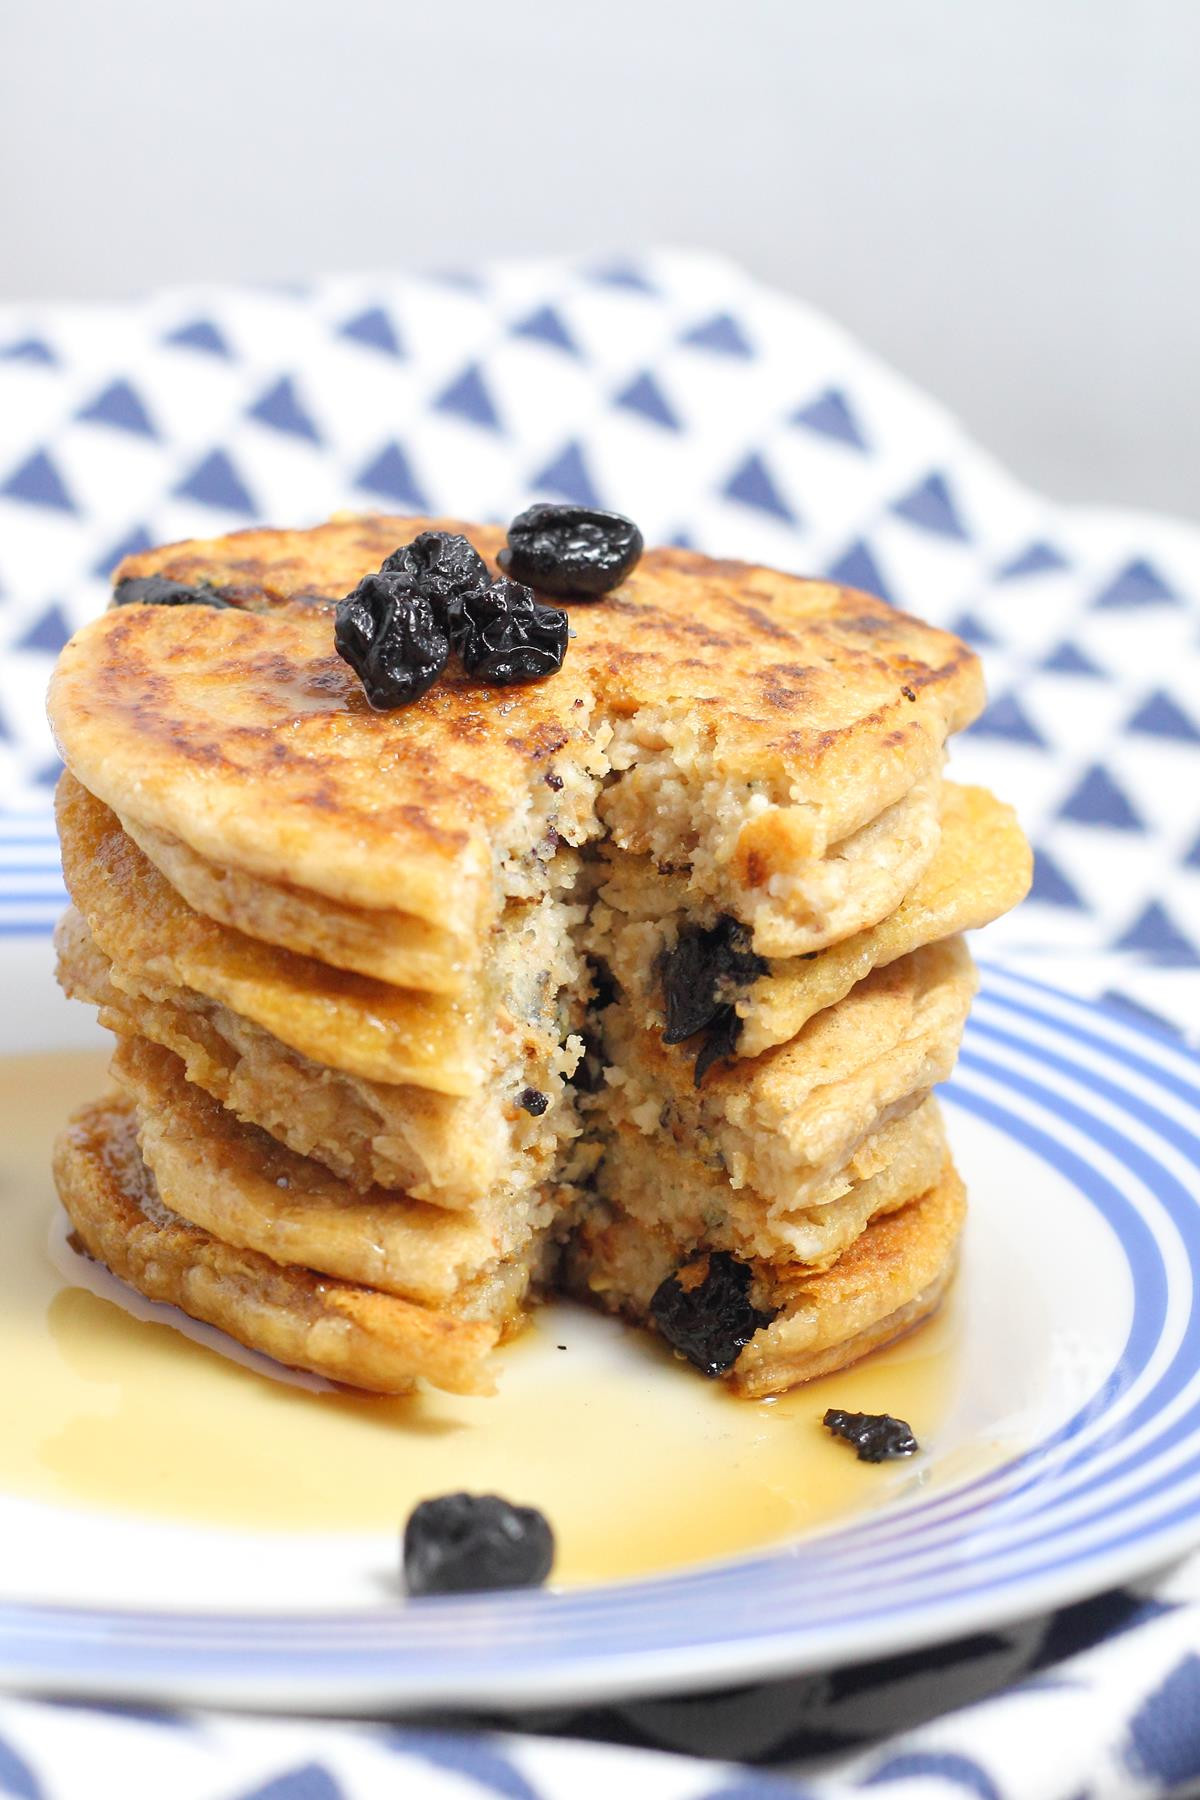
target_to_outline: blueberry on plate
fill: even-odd
[[[403,1538],[403,1572],[408,1593],[413,1596],[491,1591],[542,1586],[551,1571],[556,1547],[552,1530],[544,1515],[535,1508],[516,1506],[498,1496],[458,1492],[420,1502],[408,1519]]]
[[[859,1460],[875,1463],[914,1454],[919,1447],[911,1428],[906,1422],[886,1414],[869,1414],[830,1409],[824,1414],[823,1423],[833,1435],[843,1439],[855,1448]]]

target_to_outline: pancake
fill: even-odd
[[[930,1096],[868,1137],[843,1164],[818,1170],[797,1185],[787,1202],[769,1202],[751,1188],[733,1188],[725,1175],[663,1138],[648,1138],[631,1126],[620,1127],[609,1136],[593,1188],[598,1199],[657,1231],[681,1260],[701,1242],[710,1250],[726,1250],[741,1260],[756,1259],[786,1267],[800,1262],[807,1268],[826,1267],[856,1239],[874,1217],[908,1203],[935,1183],[947,1153],[944,1128],[936,1101]]]
[[[531,1268],[523,1253],[551,1219],[554,1207],[535,1192],[522,1205],[460,1213],[428,1206],[386,1189],[357,1194],[313,1160],[299,1157],[256,1128],[243,1125],[186,1079],[180,1060],[145,1039],[119,1039],[111,1064],[114,1077],[135,1103],[138,1141],[162,1202],[173,1213],[235,1247],[253,1250],[280,1264],[295,1265],[460,1314],[504,1323],[519,1307]]]
[[[1029,889],[1033,856],[1012,810],[983,789],[946,782],[940,790],[940,839],[932,862],[895,909],[876,924],[814,954],[774,961],[750,986],[729,993],[742,1024],[735,1048],[739,1057],[751,1057],[793,1038],[817,1012],[837,1003],[867,974],[929,943],[989,923],[1016,905]],[[680,921],[711,928],[717,915],[687,913],[682,883],[661,878],[646,858],[625,858],[606,849],[587,932],[589,949],[606,963],[621,990],[636,997],[646,1025],[661,1027],[664,1021],[660,957],[676,943]]]
[[[60,1198],[84,1249],[150,1300],[168,1303],[280,1362],[355,1387],[388,1394],[408,1393],[421,1378],[450,1392],[480,1394],[494,1391],[487,1355],[500,1335],[494,1323],[466,1320],[293,1267],[284,1267],[251,1251],[235,1249],[164,1209],[138,1151],[132,1103],[109,1097],[77,1112],[55,1145],[54,1172]]]
[[[80,914],[71,907],[55,930],[58,980],[67,995],[97,1006],[101,1025],[122,1036],[144,1036],[181,1059],[188,1078],[246,1123],[257,1125],[300,1155],[314,1157],[360,1192],[375,1187],[403,1189],[416,1199],[451,1208],[469,1207],[486,1198],[518,1197],[551,1178],[558,1158],[580,1131],[567,1087],[578,1053],[567,1048],[548,1063],[532,1060],[523,1071],[528,1084],[547,1096],[546,1112],[535,1117],[495,1087],[463,1098],[412,1086],[381,1084],[317,1064],[218,1002],[181,988],[150,997],[112,984],[112,965],[93,941]]]
[[[836,865],[855,857],[881,917],[916,879],[936,844],[934,794],[946,736],[975,717],[983,698],[977,659],[963,643],[853,591],[674,549],[648,551],[625,583],[600,604],[571,607],[574,637],[563,669],[549,681],[496,693],[453,671],[401,713],[372,713],[356,678],[333,652],[329,605],[429,520],[341,519],[307,532],[256,532],[144,554],[123,564],[117,575],[205,579],[235,599],[235,608],[121,606],[86,626],[65,649],[51,688],[50,715],[65,761],[84,786],[130,823],[176,838],[206,862],[314,893],[354,909],[402,910],[471,943],[492,920],[546,843],[581,844],[603,827],[621,847],[689,868],[689,891],[744,920],[763,955],[792,955],[866,924]],[[926,830],[884,815],[924,783]],[[493,560],[501,532],[468,527],[472,540]],[[855,851],[850,841],[878,819],[881,828]]]
[[[66,881],[74,903],[56,937],[61,985],[93,1004],[118,1039],[112,1069],[124,1092],[79,1114],[57,1151],[59,1184],[84,1243],[127,1281],[297,1365],[388,1393],[426,1379],[460,1392],[487,1391],[486,1356],[555,1280],[641,1324],[667,1274],[752,1283],[753,1305],[771,1316],[726,1376],[735,1393],[768,1394],[852,1359],[930,1311],[950,1276],[963,1203],[932,1089],[952,1069],[976,978],[960,933],[1011,905],[1029,881],[1028,850],[1007,808],[943,781],[946,741],[983,706],[978,660],[962,642],[849,589],[672,549],[647,551],[625,582],[597,604],[571,604],[567,661],[542,682],[493,687],[467,676],[458,657],[414,704],[378,713],[333,645],[334,604],[399,546],[427,528],[463,529],[494,569],[504,533],[443,520],[343,517],[306,532],[255,530],[127,558],[117,580],[156,574],[217,589],[228,607],[118,604],[71,639],[51,683],[50,719],[67,767],[56,798]],[[715,1036],[664,1045],[660,962],[685,930],[722,928],[695,956],[698,1011],[708,1002],[702,955],[724,953],[735,974]]]
[[[790,1274],[753,1261],[752,1304],[779,1315],[751,1338],[723,1379],[739,1397],[758,1399],[843,1368],[912,1328],[936,1308],[954,1271],[965,1206],[963,1185],[948,1159],[928,1192],[897,1210],[875,1218],[831,1268],[814,1273],[798,1265]],[[654,1229],[608,1207],[599,1207],[581,1222],[566,1254],[566,1279],[573,1292],[642,1326],[654,1327],[649,1304],[659,1284],[679,1268],[677,1250]]]
[[[817,1014],[791,1042],[749,1059],[714,1067],[696,1089],[690,1059],[663,1045],[659,1033],[640,1029],[623,1001],[603,1013],[608,1067],[605,1092],[597,1102],[610,1126],[629,1123],[658,1142],[667,1137],[706,1164],[722,1171],[733,1188],[751,1187],[768,1203],[788,1206],[800,1181],[817,1169],[840,1166],[868,1136],[916,1105],[931,1087],[951,1074],[975,984],[975,970],[960,937],[924,947],[869,975],[835,1006]]]
[[[66,884],[97,945],[111,961],[113,984],[147,996],[169,998],[182,987],[221,1003],[308,1058],[371,1081],[409,1084],[460,1096],[478,1091],[492,1073],[496,1033],[512,1042],[540,1028],[549,1035],[548,1057],[560,1047],[558,995],[526,982],[525,1004],[544,1016],[512,1016],[503,989],[519,944],[503,945],[493,946],[493,981],[472,1006],[451,997],[400,989],[274,947],[217,924],[189,908],[120,828],[115,816],[65,773],[60,780],[56,805]],[[518,908],[503,928],[517,941],[530,919]],[[563,957],[572,954],[568,920],[553,935]]]
[[[455,994],[462,992],[479,960],[484,937],[465,943],[433,923],[396,911],[357,909],[336,905],[323,896],[250,876],[241,870],[205,861],[177,838],[124,817],[120,822],[126,833],[193,910],[248,935],[336,967],[371,976],[395,986]]]

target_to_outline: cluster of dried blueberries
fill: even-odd
[[[408,705],[430,689],[456,651],[467,674],[495,686],[540,680],[561,668],[569,636],[567,613],[537,600],[528,582],[561,598],[595,599],[625,579],[642,551],[639,529],[622,516],[569,505],[539,504],[515,518],[498,560],[506,573],[494,581],[481,556],[463,535],[427,530],[388,557],[378,572],[366,576],[336,608],[334,645],[359,677],[371,706],[383,711]]]

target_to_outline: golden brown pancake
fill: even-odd
[[[953,1273],[965,1210],[965,1192],[948,1158],[930,1190],[901,1208],[877,1217],[830,1268],[814,1272],[798,1264],[790,1274],[752,1260],[754,1305],[779,1315],[752,1337],[724,1378],[741,1397],[761,1398],[844,1367],[902,1334],[935,1310]],[[650,1304],[658,1285],[680,1267],[677,1249],[651,1227],[602,1205],[583,1218],[567,1250],[567,1281],[574,1292],[641,1325],[654,1327]]]
[[[419,530],[456,522],[374,517],[176,545],[126,561],[119,578],[162,574],[219,589],[231,607],[118,604],[66,646],[51,688],[50,717],[68,769],[57,796],[65,875],[75,905],[57,934],[60,977],[119,1036],[113,1069],[126,1094],[80,1114],[58,1150],[59,1185],[84,1241],[122,1277],[288,1362],[388,1392],[424,1378],[460,1391],[484,1391],[486,1354],[566,1262],[574,1289],[641,1322],[664,1275],[722,1253],[749,1265],[757,1305],[775,1314],[727,1377],[735,1392],[766,1394],[846,1361],[925,1315],[948,1281],[963,1205],[930,1089],[951,1071],[975,979],[959,932],[1011,905],[1028,879],[1028,852],[1007,808],[942,781],[946,740],[982,707],[978,661],[962,642],[837,585],[674,550],[650,550],[614,593],[572,606],[565,666],[543,682],[498,688],[467,677],[458,658],[414,705],[378,713],[333,645],[334,604]],[[768,962],[755,982],[719,995],[741,1043],[695,1085],[696,1044],[664,1046],[657,963],[685,931],[717,924]],[[495,570],[502,532],[461,526]]]
[[[208,862],[175,837],[123,817],[122,828],[193,910],[243,933],[338,968],[356,971],[396,986],[453,994],[461,992],[479,961],[482,937],[471,947],[434,924],[399,911],[358,909],[335,904],[321,895],[249,875],[241,870]]]
[[[254,1250],[279,1263],[299,1266],[466,1316],[508,1321],[522,1302],[529,1267],[524,1258],[533,1236],[547,1227],[555,1209],[534,1193],[521,1205],[456,1212],[423,1204],[391,1190],[353,1191],[314,1160],[300,1157],[257,1128],[243,1124],[187,1080],[177,1057],[144,1039],[121,1038],[114,1053],[111,1072],[136,1106],[139,1144],[161,1200],[170,1211],[236,1247]]]
[[[58,979],[66,994],[96,1006],[101,1025],[121,1036],[145,1037],[177,1055],[188,1078],[244,1122],[257,1125],[298,1154],[314,1157],[360,1192],[375,1187],[402,1189],[420,1200],[458,1210],[507,1195],[516,1200],[552,1178],[561,1153],[580,1130],[565,1087],[575,1056],[552,1068],[530,1066],[524,1074],[548,1096],[547,1111],[534,1117],[501,1091],[452,1097],[419,1087],[372,1082],[313,1062],[226,1006],[185,989],[156,990],[155,998],[112,985],[112,965],[95,944],[81,915],[70,907],[55,932]]]
[[[56,806],[66,885],[97,943],[114,966],[114,982],[150,995],[185,988],[227,1005],[303,1055],[371,1080],[426,1086],[442,1092],[467,1094],[484,1078],[486,1046],[481,1029],[465,1007],[454,999],[390,986],[266,944],[224,927],[192,911],[122,831],[114,815],[66,773],[60,779]]]
[[[836,1006],[818,1013],[791,1042],[752,1058],[714,1067],[695,1088],[691,1059],[662,1043],[659,1032],[638,1029],[623,1001],[604,1013],[609,1058],[617,1067],[599,1104],[609,1125],[629,1123],[657,1142],[666,1137],[725,1174],[733,1188],[748,1187],[780,1209],[795,1204],[798,1186],[816,1171],[838,1167],[875,1131],[914,1106],[952,1071],[975,983],[975,970],[960,937],[925,947],[869,975]]]
[[[506,889],[495,862],[533,857],[549,833],[576,844],[596,830],[596,780],[605,762],[616,772],[603,793],[604,826],[623,846],[677,862],[686,819],[692,888],[746,920],[764,954],[785,954],[839,934],[837,917],[820,918],[829,869],[811,890],[805,874],[939,771],[946,735],[970,721],[983,703],[977,660],[963,643],[853,591],[677,550],[650,550],[626,582],[601,603],[571,607],[573,638],[563,670],[546,682],[496,692],[453,671],[402,712],[373,713],[356,678],[332,650],[331,602],[429,520],[337,520],[307,533],[253,533],[151,553],[123,565],[119,575],[201,576],[255,610],[122,606],[84,628],[64,651],[51,690],[51,718],[68,767],[120,817],[180,840],[205,861],[319,894],[354,909],[402,909],[469,942],[496,914]],[[891,887],[879,887],[882,913],[920,873],[913,854],[897,858]],[[469,536],[492,559],[503,534],[469,527]],[[886,831],[874,847],[878,863],[890,856]]]
[[[928,1096],[866,1138],[843,1163],[818,1169],[799,1183],[787,1202],[769,1201],[750,1187],[733,1188],[724,1173],[665,1137],[648,1137],[626,1124],[609,1133],[594,1185],[596,1197],[651,1228],[674,1247],[680,1261],[698,1245],[784,1267],[800,1262],[807,1268],[824,1268],[838,1257],[876,1216],[908,1203],[935,1183],[947,1153],[944,1128],[936,1100]]]
[[[353,1386],[388,1394],[408,1393],[420,1379],[456,1393],[490,1393],[494,1388],[487,1356],[498,1338],[497,1326],[484,1320],[467,1320],[295,1267],[284,1267],[253,1251],[233,1248],[166,1211],[138,1151],[132,1103],[110,1096],[76,1112],[55,1147],[54,1171],[60,1198],[85,1250],[148,1298],[171,1304],[280,1362]]]
[[[1029,889],[1033,857],[1013,811],[984,789],[945,782],[940,789],[940,840],[932,862],[895,910],[870,927],[812,954],[770,962],[767,972],[730,996],[743,1023],[734,1049],[738,1057],[751,1057],[792,1039],[818,1011],[835,1004],[871,971],[931,942],[987,924],[1015,906]],[[660,957],[676,943],[680,920],[712,926],[716,916],[688,915],[681,882],[657,874],[647,858],[630,858],[606,849],[599,884],[599,904],[593,908],[588,929],[589,949],[605,960],[621,990],[637,999],[646,1025],[661,1027],[664,1019]],[[679,1054],[695,1057],[695,1040]]]

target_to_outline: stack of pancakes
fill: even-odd
[[[57,1149],[58,1188],[83,1246],[133,1285],[288,1363],[367,1388],[400,1393],[422,1378],[453,1391],[489,1391],[489,1352],[555,1284],[649,1324],[664,1284],[701,1292],[715,1256],[735,1259],[762,1324],[723,1373],[738,1392],[763,1395],[847,1362],[929,1312],[952,1271],[964,1204],[931,1090],[952,1068],[975,979],[960,934],[1013,906],[1029,883],[1029,853],[1007,807],[942,780],[945,743],[983,704],[977,662],[964,645],[861,594],[676,550],[650,551],[614,594],[569,608],[574,636],[560,672],[529,687],[489,688],[457,671],[405,710],[377,714],[333,646],[333,603],[422,528],[464,530],[493,568],[504,534],[453,522],[372,518],[167,547],[127,561],[118,579],[159,574],[221,594],[229,605],[117,605],[71,640],[53,680],[50,714],[66,765],[57,804],[71,908],[58,931],[60,978],[116,1034],[115,1091],[72,1120]],[[719,1055],[664,1041],[664,974],[689,935],[734,932],[745,953],[725,991]]]

